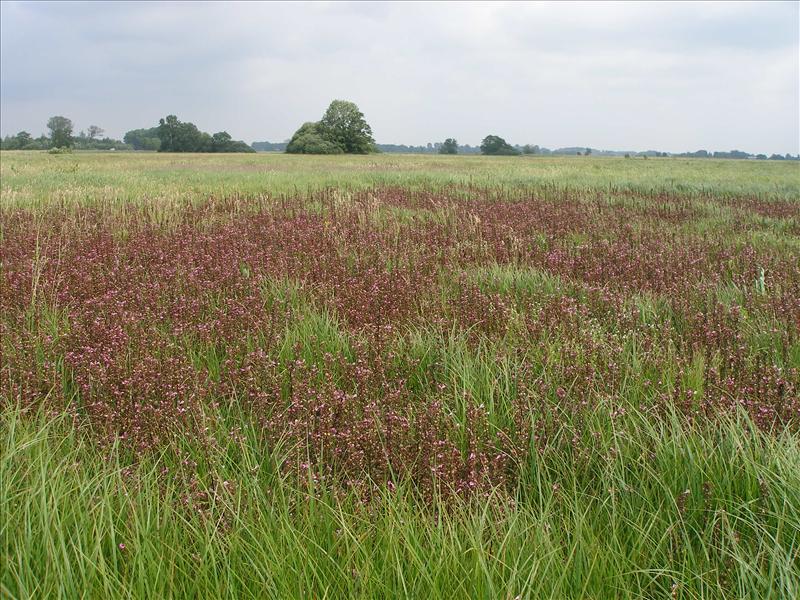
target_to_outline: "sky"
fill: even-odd
[[[0,2],[0,133],[5,136],[24,129],[38,137],[50,116],[63,115],[73,119],[76,132],[95,123],[119,139],[128,129],[155,126],[159,118],[171,113],[209,133],[224,130],[243,141],[284,141],[305,121],[319,120],[332,98],[356,101],[380,143],[421,144],[452,138],[475,146],[488,134],[500,135],[513,144],[529,143],[547,147],[586,146],[599,149],[680,151],[737,149],[757,153],[800,153],[800,2],[616,3],[356,3]]]

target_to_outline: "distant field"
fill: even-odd
[[[210,195],[218,196],[302,193],[323,187],[361,188],[386,185],[447,185],[515,188],[602,191],[664,192],[676,195],[752,196],[800,200],[800,163],[792,161],[699,160],[662,158],[643,158],[427,156],[386,154],[367,156],[304,156],[280,154],[239,155],[130,153],[77,153],[70,155],[4,151],[1,156],[2,199],[6,205],[19,201],[27,204],[45,201],[84,202],[92,200],[136,202],[167,200],[204,200]]]
[[[800,163],[721,160],[503,157],[84,154],[1,152],[0,171],[0,597],[121,598],[795,598],[800,596]]]

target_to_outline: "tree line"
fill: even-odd
[[[96,125],[90,125],[86,131],[81,130],[77,135],[73,135],[73,124],[71,120],[62,116],[53,116],[47,122],[48,135],[43,134],[35,138],[28,132],[23,130],[12,136],[7,136],[0,141],[0,148],[10,150],[44,150],[68,148],[73,148],[83,150],[118,150],[129,149],[123,142],[104,136],[105,130]]]
[[[61,116],[52,116],[47,123],[48,134],[34,139],[28,131],[21,131],[14,136],[7,136],[0,141],[0,148],[8,150],[46,150],[63,151],[72,149],[85,150],[145,150],[165,152],[239,152],[254,153],[254,149],[243,141],[233,140],[231,135],[225,131],[210,134],[200,130],[192,122],[182,122],[173,114],[159,120],[157,127],[127,131],[122,141],[102,136],[105,132],[101,127],[92,124],[86,132],[82,131],[77,135],[73,135],[74,127],[71,119]]]
[[[180,121],[176,115],[169,115],[159,120],[158,126],[131,130],[125,133],[122,141],[102,136],[106,132],[98,125],[90,125],[87,130],[73,136],[73,122],[64,116],[52,116],[46,124],[50,134],[34,138],[28,131],[21,131],[14,136],[7,136],[0,141],[0,148],[11,150],[59,150],[63,149],[96,150],[137,150],[167,152],[196,152],[201,153],[274,151],[303,154],[365,154],[379,152],[458,154],[481,154],[490,156],[553,155],[656,157],[779,160],[800,160],[800,156],[773,154],[769,156],[733,150],[727,152],[699,150],[695,152],[671,153],[652,150],[637,152],[599,150],[586,147],[569,147],[552,150],[538,145],[512,145],[496,134],[487,135],[479,146],[459,145],[455,138],[448,138],[441,142],[424,146],[412,146],[375,143],[370,125],[356,104],[345,100],[333,100],[320,120],[302,124],[286,143],[254,142],[251,146],[240,140],[234,140],[226,130],[212,134],[201,131],[194,123]]]

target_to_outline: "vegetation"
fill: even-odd
[[[678,154],[650,150],[642,152],[627,152],[575,147],[558,148],[553,150],[536,145],[512,146],[497,136],[487,136],[480,147],[458,144],[454,138],[448,138],[445,142],[418,146],[375,143],[370,128],[357,106],[351,102],[334,99],[320,122],[305,122],[288,142],[253,142],[249,147],[245,142],[233,140],[225,130],[212,135],[202,132],[193,123],[181,122],[174,114],[161,119],[159,126],[127,131],[122,141],[107,137],[101,138],[105,130],[94,124],[76,136],[72,135],[73,125],[71,120],[60,116],[52,117],[48,122],[50,137],[43,135],[35,139],[25,130],[0,140],[0,150],[48,150],[54,148],[74,148],[78,150],[135,150],[177,152],[218,153],[249,153],[257,151],[284,152],[299,154],[363,154],[376,152],[432,154],[467,154],[510,155],[518,154],[552,156],[568,155],[622,157],[661,157],[778,160],[800,160],[800,156],[773,154],[768,157],[764,154],[753,155],[739,150],[709,152],[705,150]]]
[[[800,376],[800,260],[798,163],[549,158],[509,163],[481,157],[295,156],[38,155],[3,153],[0,225],[0,445],[0,591],[8,597],[208,597],[791,598],[800,593]]]
[[[443,142],[439,148],[439,154],[458,154],[458,144],[456,140],[452,138],[448,138]]]
[[[56,148],[65,147],[71,147],[73,143],[72,137],[73,125],[71,120],[62,116],[52,116],[47,123],[47,127],[50,131],[50,137],[52,146]]]
[[[99,137],[104,131],[96,126],[90,126],[88,132],[81,131],[78,135],[72,138],[72,147],[77,150],[130,150],[131,146],[121,141],[107,137]]]
[[[130,146],[119,141],[108,137],[103,138],[99,137],[104,133],[103,129],[95,125],[90,126],[87,132],[82,131],[76,136],[72,135],[73,126],[71,120],[64,117],[57,116],[51,118],[47,123],[50,130],[50,138],[43,135],[35,139],[26,131],[21,131],[14,136],[7,136],[0,145],[3,150],[48,150],[52,153],[57,150],[73,149],[82,150],[121,150],[130,149]]]
[[[34,140],[29,132],[23,130],[19,132],[14,136],[7,136],[3,141],[2,148],[9,150],[27,149],[31,145]]]
[[[224,131],[210,135],[199,130],[193,123],[180,121],[175,115],[170,115],[159,120],[159,125],[157,129],[157,135],[160,141],[158,152],[239,152],[250,153],[255,151],[243,141],[234,141],[228,133]]]
[[[87,130],[86,137],[92,140],[99,139],[102,134],[106,131],[100,127],[96,125],[90,125]]]
[[[160,149],[161,141],[159,137],[159,127],[152,127],[154,128],[138,129],[126,132],[123,138],[124,142],[132,146],[134,150],[145,150],[156,151]]]
[[[299,157],[291,154],[175,155],[168,159],[154,153],[126,154],[81,154],[70,157],[51,157],[44,153],[3,152],[0,162],[0,199],[5,207],[48,207],[62,203],[124,208],[132,206],[168,209],[178,201],[195,204],[211,197],[276,198],[334,187],[346,192],[389,186],[417,189],[424,184],[461,190],[474,186],[545,197],[553,193],[568,193],[582,196],[607,195],[673,195],[701,199],[712,193],[719,198],[751,196],[767,200],[800,201],[799,164],[793,161],[738,161],[675,159],[648,162],[618,158],[584,158],[543,156],[533,160],[506,162],[480,156],[404,156],[385,154]]]
[[[14,136],[6,136],[0,145],[3,150],[44,150],[51,147],[51,140],[43,135],[38,138],[34,139],[29,132],[23,130],[19,132]]]
[[[495,135],[489,135],[484,138],[481,144],[481,153],[485,155],[516,155],[520,154],[519,150],[513,147],[502,138]]]
[[[297,130],[286,147],[286,152],[304,154],[365,154],[377,151],[370,126],[366,122],[363,114],[354,103],[342,100],[333,100],[319,122],[306,122]]]
[[[689,158],[705,158],[728,159],[750,159],[754,158],[760,160],[766,160],[768,157],[763,154],[754,155],[749,153],[738,150],[732,150],[727,152],[717,151],[711,152],[704,150],[697,150],[699,151],[675,154],[675,156]],[[800,155],[796,156],[787,153],[786,155],[774,154],[769,156],[769,160],[796,160],[800,159]],[[668,156],[664,152],[663,156]]]
[[[340,154],[344,153],[343,147],[339,144],[326,137],[319,122],[306,122],[297,130],[285,148],[286,152],[294,154]]]

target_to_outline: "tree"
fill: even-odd
[[[297,130],[290,140],[286,147],[286,153],[317,154],[340,154],[344,152],[344,148],[339,144],[326,138],[319,122],[306,122]]]
[[[592,149],[587,147],[585,150],[585,151],[584,155],[587,156],[591,155]]]
[[[532,155],[539,154],[540,152],[540,148],[538,145],[534,145],[526,144],[522,149],[522,153],[525,154]]]
[[[297,130],[288,143],[286,149],[287,153],[329,154],[352,153],[368,153],[377,151],[370,126],[366,122],[363,114],[354,103],[342,100],[334,100],[330,104],[323,117],[319,122],[306,122]]]
[[[27,146],[33,142],[33,138],[29,132],[23,130],[17,133],[15,137],[16,147],[19,149],[23,149]]]
[[[193,123],[187,122],[182,122],[174,115],[169,115],[164,119],[159,119],[158,136],[161,141],[159,151],[186,152],[204,152],[211,151],[211,136],[200,131]]]
[[[157,129],[160,142],[160,146],[159,151],[176,151],[176,147],[180,122],[176,115],[168,115],[167,117],[159,120],[159,125]]]
[[[14,136],[6,136],[2,141],[2,149],[11,150],[23,149],[34,141],[30,133],[26,131],[21,131]]]
[[[50,131],[50,139],[53,147],[72,147],[72,137],[73,125],[71,120],[62,116],[52,116],[47,123],[47,127]]]
[[[196,125],[190,122],[182,122],[174,115],[169,115],[165,118],[160,119],[158,128],[133,130],[126,133],[125,138],[126,143],[130,143],[136,149],[156,149],[162,152],[244,152],[251,153],[256,151],[244,142],[239,140],[233,140],[227,132],[223,131],[211,135],[198,129]]]
[[[125,133],[123,140],[126,144],[130,144],[134,150],[145,150],[156,151],[160,149],[161,142],[158,133],[158,127],[146,129],[138,129],[129,131]]]
[[[95,125],[90,125],[88,129],[88,138],[93,140],[98,138],[104,134],[105,130]]]
[[[484,138],[480,146],[482,155],[516,155],[520,152],[514,148],[501,137],[494,135],[489,135]]]
[[[372,130],[365,120],[364,116],[355,103],[343,100],[333,100],[319,123],[319,130],[324,138],[331,142],[339,145],[345,153],[365,154],[375,151],[375,142],[372,136]]]
[[[439,154],[458,154],[458,145],[457,141],[453,138],[447,138],[441,145],[439,148]]]
[[[231,135],[225,131],[221,131],[212,135],[212,151],[217,152],[227,152],[233,141]]]
[[[233,140],[230,134],[225,131],[214,133],[211,137],[211,152],[225,152],[229,153],[234,152],[255,152],[255,150],[243,142],[241,141]]]

